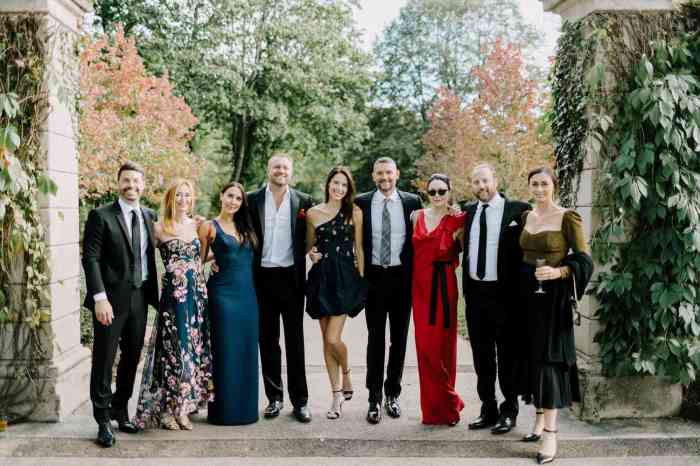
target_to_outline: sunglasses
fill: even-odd
[[[437,195],[442,196],[443,196],[449,191],[446,189],[436,189],[438,190],[431,189],[426,192],[432,197]]]

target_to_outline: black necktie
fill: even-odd
[[[479,279],[483,280],[485,276],[486,262],[487,225],[486,218],[486,210],[489,205],[483,203],[479,221],[480,228],[479,235],[477,269],[476,274]]]
[[[132,210],[131,229],[132,234],[131,237],[131,244],[134,255],[134,262],[133,285],[137,288],[141,287],[143,279],[142,278],[142,268],[141,245],[141,237],[140,226],[138,218],[138,209]]]

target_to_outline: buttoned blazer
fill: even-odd
[[[94,295],[105,292],[114,312],[128,311],[130,304],[130,297],[133,290],[132,280],[135,263],[135,254],[140,254],[140,251],[132,251],[130,235],[118,201],[93,209],[88,215],[84,230],[82,257],[82,263],[85,274],[87,288],[84,306],[94,311]],[[158,307],[158,284],[155,257],[156,246],[153,225],[157,218],[155,211],[141,205],[142,214],[148,237],[148,242],[146,254],[148,270],[148,277],[142,286],[145,293],[147,304]]]

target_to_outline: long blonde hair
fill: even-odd
[[[161,207],[161,215],[163,223],[163,231],[170,235],[176,235],[174,224],[175,210],[175,200],[177,191],[182,185],[186,186],[190,189],[192,196],[190,210],[186,213],[191,216],[194,208],[196,195],[193,183],[186,179],[178,178],[172,182],[170,186],[164,195]]]

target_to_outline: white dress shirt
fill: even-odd
[[[293,247],[291,225],[291,217],[290,192],[288,188],[285,193],[282,202],[277,209],[273,195],[268,185],[265,192],[265,225],[261,266],[266,268],[279,267],[289,267],[294,265]]]
[[[142,278],[144,282],[148,277],[148,268],[147,251],[149,239],[142,213],[139,205],[133,206],[126,202],[120,197],[118,201],[122,214],[129,238],[131,238],[132,232],[132,211],[136,210],[138,214],[138,220],[140,229],[141,247],[141,252]],[[95,302],[106,300],[107,298],[105,291],[97,294],[93,297]]]
[[[391,253],[390,266],[396,266],[401,265],[400,254],[403,248],[406,237],[406,227],[404,215],[403,205],[397,191],[395,189],[392,194],[388,197],[389,201],[387,207],[390,215],[391,227]],[[374,193],[371,202],[372,242],[372,256],[371,263],[374,265],[381,265],[381,260],[382,216],[385,196],[378,190]]]
[[[482,281],[495,281],[498,279],[497,272],[497,266],[498,250],[501,224],[504,211],[505,199],[497,193],[487,204],[489,205],[486,211],[486,219],[487,229],[485,275]],[[474,280],[481,281],[476,275],[477,267],[480,230],[480,218],[484,203],[479,201],[475,214],[472,220],[471,228],[469,238],[469,275]]]

